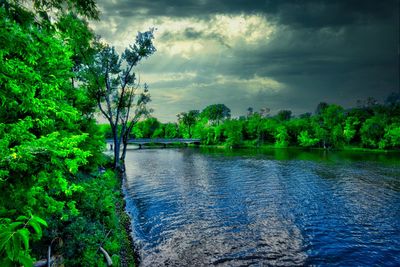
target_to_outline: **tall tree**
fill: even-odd
[[[214,104],[208,106],[201,112],[202,116],[206,117],[207,118],[211,121],[213,122],[217,122],[217,125],[219,125],[219,122],[224,119],[226,118],[230,118],[231,114],[230,115],[231,110],[226,106],[223,104]]]
[[[0,155],[0,266],[32,266],[30,241],[41,239],[43,232],[42,228],[52,219],[62,220],[63,215],[76,213],[75,201],[70,198],[80,189],[75,175],[89,162],[89,156],[102,151],[88,148],[88,140],[96,138],[83,131],[81,115],[84,109],[75,101],[80,98],[80,91],[71,86],[71,78],[74,77],[72,56],[73,56],[72,46],[62,37],[62,33],[45,18],[47,14],[41,13],[42,18],[38,18],[35,14],[19,5],[17,1],[0,1],[0,37]]]
[[[99,51],[95,59],[94,67],[90,68],[89,76],[92,82],[92,92],[97,101],[99,109],[110,125],[113,137],[114,161],[114,168],[118,170],[123,170],[123,166],[121,163],[125,158],[128,138],[131,131],[136,122],[144,115],[150,112],[145,105],[150,101],[150,97],[147,85],[145,83],[143,91],[139,91],[139,84],[134,71],[134,67],[143,59],[153,54],[156,50],[153,44],[153,28],[143,33],[139,32],[134,43],[127,48],[120,57],[113,47],[99,43]],[[123,144],[122,154],[120,148]]]
[[[177,115],[178,119],[178,121],[187,127],[188,129],[189,138],[193,137],[192,136],[191,128],[194,126],[197,120],[199,115],[199,111],[197,110],[191,110],[188,112],[182,112]]]
[[[288,110],[280,110],[277,115],[278,120],[282,121],[286,121],[290,120],[290,119],[292,115],[292,111]]]

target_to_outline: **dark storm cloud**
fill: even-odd
[[[252,1],[246,0],[154,0],[150,1],[146,0],[137,0],[133,1],[125,0],[114,3],[111,1],[104,1],[100,2],[106,15],[113,15],[113,13],[123,17],[130,17],[137,16],[140,8],[140,14],[148,17],[155,16],[184,17],[202,17],[214,14],[257,13],[261,13],[273,16],[282,24],[294,25],[304,27],[318,27],[341,26],[368,20],[379,20],[394,16],[398,9],[398,2],[394,0],[339,0],[335,1],[331,0],[309,0],[305,1],[297,0],[276,1],[270,0],[261,1],[255,0]]]
[[[160,41],[169,41],[174,40],[172,41],[187,40],[199,40],[199,39],[203,40],[207,39],[210,40],[214,40],[223,45],[229,48],[230,46],[231,45],[227,44],[224,38],[221,34],[215,33],[206,33],[202,31],[199,31],[191,27],[187,27],[189,28],[182,29],[182,31],[177,34],[177,33],[166,32],[159,36]]]
[[[189,109],[200,109],[215,102],[224,103],[232,109],[233,116],[243,114],[249,105],[257,109],[268,106],[274,112],[280,109],[291,109],[297,114],[313,110],[320,100],[352,107],[357,100],[372,96],[382,100],[392,91],[399,90],[399,2],[395,0],[339,0],[314,0],[302,1],[298,0],[274,1],[224,0],[220,1],[202,0],[136,0],[134,1],[104,1],[99,3],[103,13],[104,26],[98,32],[116,45],[125,41],[126,37],[132,38],[136,31],[135,25],[147,21],[160,29],[160,33],[156,33],[156,40],[160,47],[159,51],[141,66],[142,71],[155,77],[150,85],[156,116],[166,120],[174,120],[176,113]],[[275,30],[269,39],[262,39],[257,43],[246,42],[246,38],[231,40],[226,35],[227,28],[211,25],[216,22],[216,15],[236,16],[251,15],[262,16]],[[179,46],[198,44],[203,46],[200,50],[192,49],[185,52],[176,52]],[[178,79],[169,73],[187,73]],[[179,22],[186,21],[177,28],[171,21]],[[252,25],[255,31],[259,29],[258,25]],[[261,86],[254,86],[259,81]]]

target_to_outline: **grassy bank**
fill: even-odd
[[[259,149],[263,150],[264,149],[268,150],[275,149],[291,149],[307,151],[344,151],[365,152],[388,153],[393,153],[400,152],[400,149],[386,149],[368,148],[352,146],[347,146],[331,148],[310,147],[292,146],[277,146],[273,144],[266,144],[258,145],[253,142],[246,141],[241,144],[234,147],[229,146],[229,144],[209,145],[203,144],[199,146],[202,148],[206,148],[229,149],[233,149],[231,148],[240,149]]]
[[[81,174],[77,177],[80,181],[76,184],[81,188],[71,196],[75,204],[74,211],[61,220],[54,220],[48,219],[48,226],[43,232],[43,239],[34,243],[33,256],[38,260],[46,261],[48,247],[51,243],[51,253],[52,257],[56,262],[56,266],[107,266],[107,261],[101,247],[107,252],[112,262],[112,266],[135,266],[135,256],[132,241],[130,235],[130,218],[125,212],[125,204],[122,191],[122,178],[112,170],[109,169],[105,171],[89,174]]]

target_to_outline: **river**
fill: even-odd
[[[133,237],[143,266],[302,266],[306,265],[339,266],[400,266],[400,164],[398,155],[371,153],[357,153],[287,150],[249,151],[245,150],[231,151],[186,148],[182,149],[148,149],[128,151],[126,162],[127,176],[125,183],[127,209],[132,218]]]

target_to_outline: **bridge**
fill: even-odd
[[[128,140],[128,144],[133,144],[138,145],[140,149],[141,147],[145,145],[150,144],[163,145],[161,146],[165,147],[169,144],[186,144],[184,145],[193,144],[198,145],[201,143],[201,139],[197,139],[189,138],[191,139],[177,138],[166,139],[164,138],[142,138],[140,139],[130,139]],[[112,146],[113,142],[113,139],[107,139],[106,142]]]

